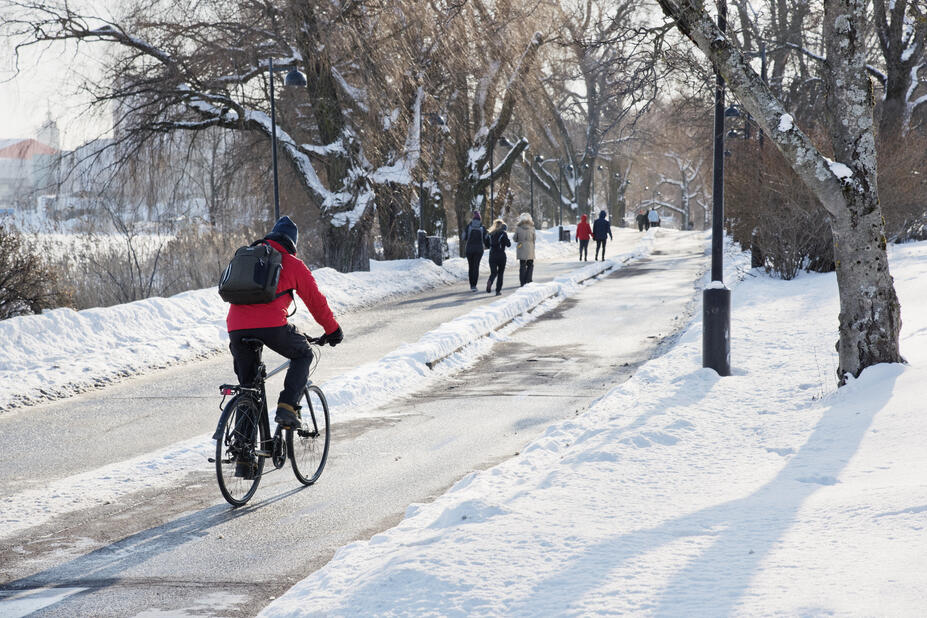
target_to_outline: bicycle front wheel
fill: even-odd
[[[259,484],[264,464],[264,458],[257,456],[259,432],[263,434],[263,429],[259,427],[261,409],[251,397],[244,395],[238,395],[227,404],[228,413],[220,430],[216,448],[216,464],[218,484],[224,499],[234,506],[242,506],[253,496]]]
[[[323,393],[319,387],[313,385],[304,389],[301,399],[303,425],[301,429],[287,431],[287,444],[292,467],[296,477],[303,485],[310,485],[316,482],[320,476],[327,461],[330,440],[329,429],[329,411],[327,402]]]

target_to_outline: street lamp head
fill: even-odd
[[[307,86],[307,81],[304,75],[298,70],[294,68],[290,71],[287,74],[284,81],[284,85],[288,87],[290,86],[303,87]]]
[[[732,104],[725,110],[724,115],[726,117],[740,117],[741,114],[738,108],[733,104]]]
[[[540,155],[536,155],[534,158],[534,161],[539,164],[540,164],[545,160]]]

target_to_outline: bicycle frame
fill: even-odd
[[[246,387],[239,385],[222,385],[219,390],[224,396],[220,406],[223,411],[218,420],[216,429],[213,435],[212,439],[216,440],[220,439],[220,432],[227,416],[231,411],[230,407],[224,405],[225,397],[232,395],[250,394],[250,396],[258,398],[261,409],[261,417],[258,422],[262,424],[264,431],[263,435],[271,436],[265,384],[268,379],[287,369],[290,364],[289,359],[268,373],[267,372],[265,363],[259,358],[257,365],[257,375],[255,382],[259,387]],[[313,430],[319,431],[313,416]],[[307,386],[311,385],[313,381],[307,380]]]

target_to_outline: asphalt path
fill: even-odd
[[[190,472],[175,487],[140,491],[112,504],[59,517],[0,543],[0,616],[32,600],[36,615],[151,616],[182,615],[251,616],[305,575],[325,564],[339,547],[397,524],[410,504],[429,501],[468,473],[514,456],[551,423],[578,414],[667,344],[696,308],[696,282],[707,265],[703,235],[658,232],[653,254],[593,283],[534,322],[512,333],[475,365],[426,392],[382,407],[374,418],[333,425],[331,458],[319,484],[301,489],[288,467],[267,474],[249,506],[233,510],[219,497],[212,468]],[[218,357],[137,378],[111,388],[24,411],[0,421],[6,449],[0,452],[1,489],[9,493],[119,461],[213,430],[217,412],[216,384],[232,380],[228,358]],[[317,382],[375,358],[494,297],[470,292],[465,282],[340,317],[347,336],[345,344],[326,354]],[[578,267],[567,261],[538,268],[536,280],[548,279]]]

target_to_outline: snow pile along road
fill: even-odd
[[[190,360],[228,347],[225,320],[228,305],[221,300],[214,287],[179,294],[169,298],[152,298],[116,306],[76,311],[66,308],[0,321],[0,341],[5,342],[0,351],[0,410],[68,396],[124,377]],[[340,273],[330,268],[317,269],[313,274],[336,315],[371,306],[389,299],[453,283],[467,278],[466,260],[453,257],[440,267],[426,260],[371,261],[371,272]],[[539,257],[551,259],[574,253],[573,245],[555,242],[553,232],[539,232],[537,245]],[[300,300],[297,315],[308,315]]]
[[[670,351],[642,367],[632,379],[609,393],[581,417],[554,425],[516,457],[489,470],[470,475],[433,503],[412,506],[399,526],[341,550],[330,563],[269,606],[261,615],[579,615],[602,614],[705,615],[922,615],[927,602],[924,528],[927,518],[927,417],[922,412],[923,386],[927,381],[927,314],[920,310],[927,302],[927,242],[891,248],[891,266],[904,313],[902,351],[910,364],[873,366],[843,389],[835,388],[837,292],[834,274],[803,274],[789,283],[757,273],[734,289],[731,332],[733,376],[722,378],[701,366],[701,321],[695,321]]]
[[[515,329],[530,321],[577,291],[587,281],[632,259],[650,253],[653,243],[653,235],[644,235],[635,251],[605,261],[588,264],[547,284],[530,284],[488,305],[480,307],[427,333],[416,343],[403,346],[378,361],[364,365],[321,384],[329,403],[334,424],[376,414],[376,406],[426,388],[431,383],[473,364],[492,347],[495,338],[486,336],[502,328]],[[215,443],[208,434],[173,445],[159,451],[52,482],[47,487],[26,491],[0,499],[0,539],[39,524],[55,516],[95,506],[143,489],[174,484],[179,476],[191,470],[201,469],[207,458],[214,455]],[[429,366],[440,358],[442,363],[433,369]],[[414,265],[431,263],[419,261]]]

